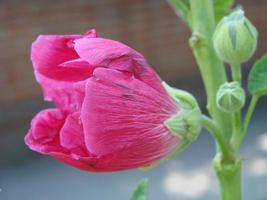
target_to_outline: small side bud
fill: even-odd
[[[189,144],[194,140],[196,139],[200,132],[202,127],[202,120],[201,122],[202,114],[195,98],[189,93],[185,91],[170,87],[170,86],[165,83],[163,83],[164,86],[166,90],[173,99],[175,101],[181,106],[181,109],[177,114],[165,121],[165,126],[169,129],[172,134],[180,138],[181,138],[182,144],[179,149],[181,150],[183,148]]]
[[[253,25],[244,15],[244,10],[238,9],[230,14],[229,16],[223,18],[218,24],[215,30],[213,37],[213,42],[215,50],[219,58],[223,61],[230,64],[240,64],[247,61],[254,53],[256,49],[257,45],[257,40],[258,34],[256,29]]]
[[[245,93],[243,89],[238,82],[229,82],[231,83],[226,83],[220,86],[220,87],[217,93],[216,100],[217,106],[223,111],[229,113],[237,112],[238,111],[244,106],[245,100]]]

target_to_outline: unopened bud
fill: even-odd
[[[218,24],[215,30],[213,37],[213,42],[215,50],[219,58],[223,61],[230,64],[240,64],[248,60],[254,53],[256,49],[257,45],[257,40],[258,34],[256,29],[248,19],[244,15],[244,10],[238,9],[232,13],[228,16],[223,18]]]
[[[243,89],[238,82],[232,82],[228,83],[222,84],[217,93],[216,100],[217,106],[223,111],[228,113],[232,113],[238,111],[244,106],[245,100],[245,93]]]

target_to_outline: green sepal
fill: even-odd
[[[198,107],[198,104],[194,96],[187,92],[186,91],[171,87],[167,83],[163,82],[162,83],[165,89],[168,93],[173,99],[174,100],[180,105],[184,108],[189,109],[195,108]]]
[[[252,95],[263,96],[267,95],[267,55],[265,55],[259,59],[253,66],[252,69],[249,74],[248,81],[248,88],[250,92]]]
[[[162,84],[168,93],[172,98],[179,106],[181,110],[175,115],[168,119],[164,122],[165,126],[170,130],[172,134],[178,137],[183,141],[185,140],[189,143],[193,141],[198,135],[202,127],[202,121],[201,123],[202,114],[198,105],[197,101],[192,94],[182,90],[174,88],[163,82]]]
[[[147,195],[148,183],[148,179],[146,178],[144,179],[142,179],[138,184],[134,190],[132,194],[132,198],[131,196],[130,200],[147,200]]]
[[[190,143],[194,140],[195,140],[199,133],[202,127],[201,118],[202,115],[200,110],[197,108],[193,108],[195,109],[185,109],[175,115],[169,119],[165,121],[165,125],[172,133],[174,135],[180,138],[181,138],[182,141],[185,140]]]

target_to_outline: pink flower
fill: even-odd
[[[42,88],[45,100],[55,102],[56,108],[43,110],[35,116],[31,123],[31,127],[25,139],[26,144],[33,150],[41,153],[50,155],[72,166],[89,171],[114,171],[146,166],[154,163],[171,154],[181,142],[180,138],[172,134],[163,123],[180,111],[179,107],[166,92],[162,85],[162,81],[149,65],[142,55],[124,44],[111,40],[97,37],[96,31],[92,30],[83,35],[59,35],[39,36],[32,46],[31,58],[33,63],[35,75]]]

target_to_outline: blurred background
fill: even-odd
[[[197,96],[203,106],[205,102],[203,87],[195,62],[187,43],[190,33],[188,28],[178,19],[165,0],[40,0],[0,0],[0,164],[0,200],[56,200],[60,199],[65,200],[100,200],[104,199],[115,200],[124,200],[129,199],[132,189],[141,177],[146,177],[150,178],[149,195],[149,200],[183,200],[198,199],[202,200],[217,199],[218,189],[214,174],[210,166],[210,162],[214,154],[214,144],[210,136],[205,131],[194,144],[175,159],[147,172],[135,170],[113,173],[92,173],[80,171],[64,165],[47,156],[43,156],[29,150],[25,145],[23,139],[29,127],[31,118],[41,109],[53,106],[42,100],[41,90],[34,78],[30,58],[30,50],[31,44],[39,34],[61,34],[82,33],[91,28],[96,28],[100,36],[121,41],[143,53],[162,78],[171,84],[190,91]],[[244,163],[244,200],[267,200],[267,194],[267,125],[267,99],[263,98],[257,108],[249,134],[243,147]],[[260,32],[259,47],[253,59],[244,66],[244,80],[246,80],[248,70],[256,58],[267,52],[267,0],[240,0],[236,2],[242,4],[248,16]]]

